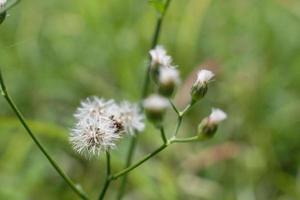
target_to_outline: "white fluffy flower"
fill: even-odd
[[[115,105],[114,101],[105,101],[104,99],[100,99],[96,97],[91,98],[87,98],[85,101],[81,102],[81,106],[77,110],[74,117],[78,120],[75,126],[72,130],[70,136],[70,140],[73,145],[74,149],[80,153],[84,154],[93,155],[99,155],[100,152],[109,150],[115,147],[116,142],[121,136],[120,134],[123,130],[123,124],[119,123],[118,121],[114,120],[110,113],[108,112],[109,108]]]
[[[197,75],[197,78],[195,82],[195,85],[198,85],[198,87],[203,85],[206,84],[212,80],[215,75],[214,74],[214,73],[208,70],[207,70],[203,69],[205,70],[200,70]]]
[[[172,84],[176,85],[180,83],[179,73],[177,69],[173,67],[161,67],[159,73],[159,80],[160,84],[164,85],[168,85]]]
[[[216,108],[212,108],[212,111],[208,118],[209,123],[215,124],[219,124],[219,123],[227,118],[227,114],[223,111],[220,109]]]
[[[4,7],[7,1],[8,0],[0,0],[0,8]]]
[[[131,135],[133,135],[137,132],[141,132],[143,131],[145,127],[144,120],[144,116],[141,112],[139,106],[136,104],[130,103],[126,101],[124,101],[119,104],[120,109],[120,119],[124,125],[124,127],[125,131]]]
[[[159,111],[165,110],[170,106],[169,101],[165,98],[159,95],[154,94],[148,97],[148,98],[144,100],[143,105],[146,110]]]
[[[96,116],[92,118],[88,117],[83,119],[78,122],[75,127],[72,131],[70,136],[70,140],[74,148],[77,152],[91,156],[92,155],[99,155],[102,151],[106,151],[112,149],[116,146],[116,142],[121,136],[115,131],[117,130],[114,125],[112,121],[101,117],[102,116]]]
[[[165,67],[171,66],[172,59],[171,56],[167,55],[167,53],[163,46],[157,46],[149,52],[151,57],[151,66],[161,65],[162,66],[167,66]]]
[[[105,116],[106,113],[108,108],[116,104],[115,103],[113,100],[108,100],[100,99],[97,97],[90,97],[92,98],[87,98],[87,99],[81,102],[80,107],[78,107],[74,115],[78,120],[79,120],[88,116],[91,117],[95,116],[96,115],[100,115]]]

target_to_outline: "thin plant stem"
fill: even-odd
[[[163,125],[162,127],[161,125],[160,130],[162,139],[164,144],[168,143],[167,142],[167,138],[165,133]]]
[[[47,151],[40,142],[35,136],[27,124],[24,117],[23,116],[10,96],[6,88],[2,75],[1,70],[0,71],[0,79],[1,89],[2,89],[1,93],[4,97],[12,109],[22,125],[25,129],[31,138],[40,150],[48,160],[53,167],[63,179],[71,188],[76,194],[82,198],[82,199],[87,200],[88,198],[84,192],[76,186],[73,182],[63,171],[49,154]]]
[[[131,165],[137,141],[137,136],[134,137],[133,136],[130,142],[129,153],[128,151],[126,162],[125,168],[129,167]],[[117,197],[118,200],[121,200],[125,192],[126,188],[126,184],[128,176],[129,175],[125,174],[121,182],[121,184]]]
[[[171,0],[167,0],[167,1],[164,6],[163,12],[158,18],[155,27],[154,33],[152,37],[151,48],[152,50],[158,43],[158,42],[162,26],[164,18],[165,15],[167,11],[170,4]],[[150,79],[150,74],[151,62],[149,62],[148,66],[147,66],[145,78],[142,91],[142,99],[143,99],[147,96],[149,87]],[[150,60],[150,57],[149,58]]]
[[[107,191],[108,188],[110,184],[111,180],[110,175],[111,177],[111,166],[110,155],[109,151],[106,151],[106,178],[105,183],[100,194],[98,199],[101,200],[103,200]]]
[[[131,166],[127,168],[126,168],[119,172],[111,176],[111,179],[114,180],[126,174],[139,166],[157,154],[163,150],[169,145],[167,144],[169,143],[161,145],[158,149],[157,149],[151,153],[147,155],[143,158]]]
[[[192,136],[194,137],[184,138],[175,138],[171,140],[170,141],[171,145],[173,143],[187,143],[197,141],[198,141],[201,139],[197,136]]]
[[[174,132],[173,137],[176,137],[178,133],[180,127],[183,119],[183,116],[179,115],[177,120],[177,124]]]
[[[179,111],[178,110],[174,104],[170,101],[173,108],[177,114],[178,115],[177,124],[174,132],[173,137],[176,137],[179,131],[179,129],[181,125],[184,115],[189,111],[194,104],[196,102],[193,102],[193,101],[186,106],[181,112]]]
[[[170,139],[169,140],[154,151],[151,153],[150,153],[143,158],[139,160],[139,161],[132,165],[111,176],[111,179],[114,180],[118,179],[118,178],[127,174],[145,162],[159,153],[170,145],[174,143],[186,143],[191,142],[198,141],[206,139],[205,137],[193,136],[194,137],[184,138],[178,138],[174,137]]]
[[[152,38],[150,49],[152,49],[157,45],[159,38],[164,17],[168,8],[170,4],[171,0],[167,0],[167,1],[165,4],[163,13],[158,18],[156,23],[154,32]],[[149,88],[150,80],[150,73],[151,63],[149,60],[149,63],[147,67],[144,81],[141,94],[141,100],[142,100],[147,96]],[[130,159],[129,163],[131,163],[132,157],[136,147],[137,139],[138,138],[131,138],[130,146],[129,149],[130,149],[127,158],[131,158]],[[128,175],[124,176],[121,184],[121,188],[118,197],[117,195],[117,199],[121,200],[123,196],[125,190],[125,186],[127,181],[127,176]],[[127,167],[127,161],[126,166],[127,168],[130,164]],[[149,59],[150,61],[150,56]]]
[[[176,106],[174,104],[170,98],[169,101],[173,109],[178,116],[180,115],[180,113]]]

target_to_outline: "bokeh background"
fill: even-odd
[[[179,107],[184,107],[187,101],[189,85],[198,69],[205,66],[217,74],[216,80],[212,83],[206,98],[189,113],[180,132],[181,137],[195,135],[197,125],[210,111],[210,107],[220,107],[228,113],[229,119],[220,126],[217,134],[210,142],[174,145],[130,174],[125,199],[148,200],[162,199],[167,200],[181,199],[190,200],[296,200],[300,198],[300,1],[293,0],[173,0],[166,16],[159,42],[166,47],[181,71],[182,85],[178,90],[175,101]],[[36,135],[66,172],[88,192],[93,199],[97,197],[104,180],[105,165],[103,156],[98,159],[87,159],[75,153],[68,141],[68,133],[74,122],[72,115],[82,99],[92,95],[120,100],[139,101],[148,52],[157,14],[146,0],[120,0],[99,1],[61,0],[43,1],[25,0],[11,10],[7,19],[0,27],[0,65],[12,96],[25,116]],[[57,174],[32,142],[2,97],[0,104],[0,200],[28,200],[78,199]],[[135,160],[154,149],[161,144],[159,133],[148,123],[147,130],[140,135]],[[113,170],[117,171],[123,167],[130,138],[124,138],[113,153]],[[165,123],[168,132],[172,132],[176,118],[171,110]],[[119,181],[115,181],[110,187],[107,199],[113,199],[119,187]]]

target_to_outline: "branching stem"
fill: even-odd
[[[82,189],[77,187],[73,182],[63,171],[54,160],[40,142],[35,136],[29,127],[25,119],[22,114],[19,110],[10,96],[8,92],[2,76],[1,69],[0,71],[0,77],[1,93],[4,97],[7,102],[12,109],[22,125],[25,129],[31,138],[37,146],[39,149],[48,160],[53,167],[63,179],[71,188],[76,194],[82,198],[82,199],[87,200],[88,198],[85,193]]]
[[[101,200],[103,200],[105,196],[106,193],[111,181],[111,166],[110,155],[109,151],[106,151],[106,178],[105,183],[100,194],[98,199]]]

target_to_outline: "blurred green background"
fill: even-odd
[[[197,124],[209,113],[211,107],[220,107],[228,113],[229,117],[220,127],[216,137],[204,143],[174,145],[130,174],[127,194],[124,199],[151,200],[159,199],[170,200],[176,199],[199,200],[295,200],[300,199],[300,0],[173,0],[166,16],[160,41],[166,47],[181,71],[182,85],[176,97],[176,104],[183,107],[187,100],[188,86],[200,67],[205,66],[217,73],[216,81],[212,83],[207,97],[189,113],[180,132],[181,137],[195,134]],[[74,120],[72,116],[81,99],[94,95],[107,98],[139,100],[148,52],[157,14],[146,0],[117,0],[95,1],[65,0],[40,1],[24,0],[9,12],[9,16],[0,27],[0,65],[12,96],[28,120],[30,125],[45,146],[66,172],[88,192],[93,199],[97,197],[103,183],[105,170],[104,157],[90,160],[75,154],[68,141],[68,134]],[[0,101],[0,200],[27,200],[78,199],[75,195],[57,174],[32,142],[2,97]],[[161,142],[158,132],[148,123],[146,132],[141,134],[135,159],[155,149]],[[130,138],[124,138],[113,153],[113,171],[122,169]],[[114,199],[120,182],[116,181],[110,187],[107,199]],[[171,110],[166,123],[168,132],[172,132],[175,121],[174,114]]]

